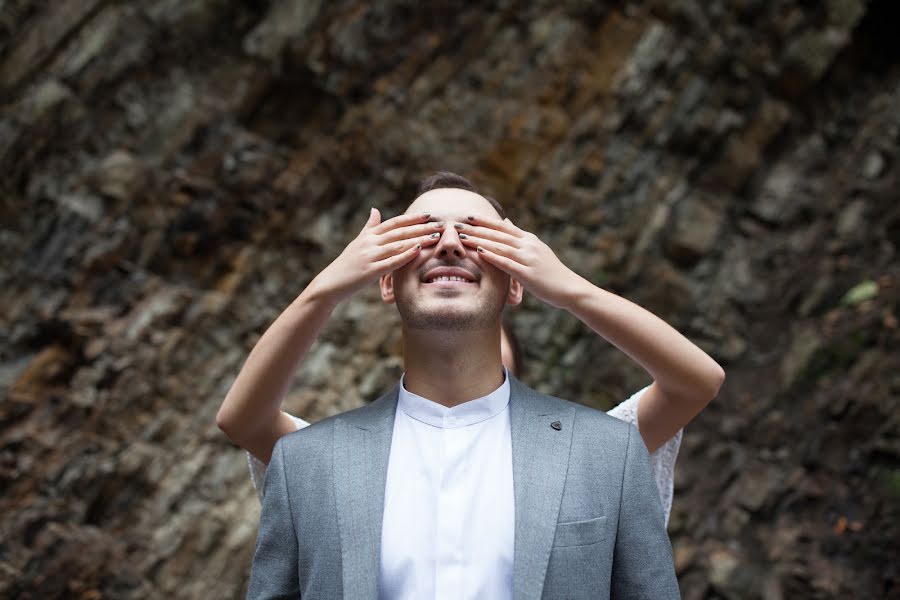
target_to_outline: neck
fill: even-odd
[[[489,394],[503,383],[503,367],[500,350],[500,326],[495,329],[471,331],[431,331],[403,329],[404,351],[404,386],[408,391],[448,407],[452,407]]]

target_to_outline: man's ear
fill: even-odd
[[[520,304],[522,301],[524,293],[524,286],[519,281],[514,278],[510,277],[510,280],[507,297],[507,304],[514,306]]]
[[[394,304],[395,302],[392,273],[380,276],[379,283],[382,298],[385,303],[390,304]]]

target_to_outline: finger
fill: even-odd
[[[443,229],[443,223],[433,222],[431,223],[417,224],[400,227],[393,229],[378,236],[378,244],[382,245],[396,241],[410,238],[418,236],[429,235]]]
[[[389,256],[373,263],[374,267],[380,275],[389,273],[401,267],[409,262],[418,255],[427,244],[432,244],[436,242],[436,238],[432,238],[429,236],[426,241],[418,241],[398,254]]]
[[[465,246],[476,249],[480,246],[490,250],[494,253],[519,262],[517,248],[501,242],[498,242],[484,238],[467,234],[460,234],[460,240]]]
[[[521,247],[521,238],[499,230],[477,225],[455,223],[454,226],[457,230],[464,234],[501,242],[512,247],[517,248]]]
[[[389,257],[398,255],[406,251],[417,244],[421,244],[422,247],[425,247],[436,244],[440,237],[439,232],[434,232],[438,235],[431,234],[410,239],[400,240],[378,247],[379,251],[375,255],[374,261],[379,261]]]
[[[368,218],[365,224],[363,229],[372,228],[376,226],[380,223],[381,218],[380,211],[376,208],[372,207]]]
[[[508,219],[504,220],[497,218],[482,216],[469,216],[467,219],[467,223],[480,225],[505,232],[515,237],[521,237],[526,233],[516,226]]]
[[[400,215],[387,220],[372,229],[373,232],[377,234],[381,234],[397,227],[418,223],[420,223],[430,218],[430,213],[424,212],[426,213],[417,213]]]
[[[511,259],[491,251],[482,246],[478,246],[477,251],[486,261],[513,277],[520,279],[525,267],[519,263]]]

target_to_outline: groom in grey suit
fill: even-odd
[[[441,232],[441,240],[427,249],[419,247],[411,260],[380,279],[383,300],[397,304],[403,322],[405,389],[446,406],[456,406],[494,391],[501,380],[508,385],[508,416],[513,506],[507,507],[513,527],[509,552],[512,560],[502,597],[520,599],[561,598],[680,599],[660,498],[652,476],[648,452],[636,427],[586,406],[536,392],[513,376],[504,379],[500,353],[500,318],[504,304],[520,303],[525,286],[543,300],[542,282],[511,277],[500,261],[482,256],[482,251],[466,246],[462,228],[443,224],[459,220],[492,224],[497,233],[488,238],[514,246],[515,230],[495,220],[502,210],[491,200],[465,189],[437,188],[420,195],[406,213],[429,212]],[[375,599],[379,597],[386,490],[401,384],[362,408],[329,417],[277,440],[266,472],[260,525],[247,598],[312,598]],[[436,586],[434,597],[462,597],[456,590]],[[455,268],[460,277],[443,279],[431,275]],[[426,534],[416,528],[402,534],[411,538]],[[462,570],[462,581],[478,573]],[[428,569],[445,568],[429,562]]]

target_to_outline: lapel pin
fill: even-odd
[[[550,424],[551,428],[558,431],[561,430],[561,422],[559,421],[555,421]]]

